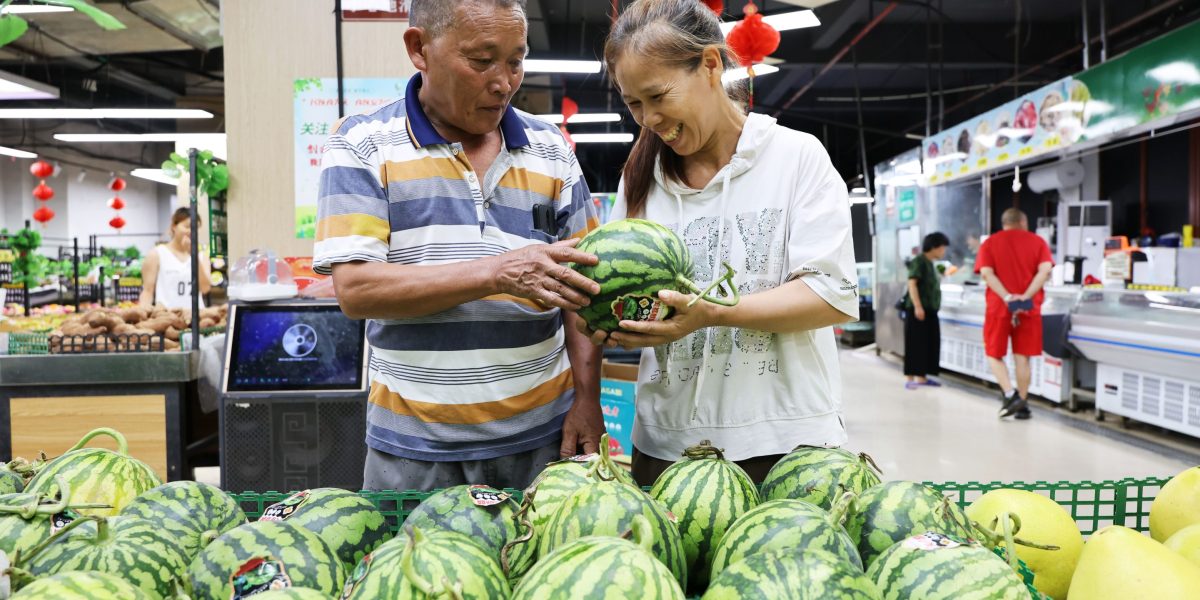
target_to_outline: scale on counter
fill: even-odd
[[[292,491],[318,487],[360,488],[362,481],[362,470],[365,453],[365,411],[368,386],[365,321],[348,319],[334,301],[290,299],[263,303],[233,303],[230,307],[220,407],[221,479],[223,489],[239,491]]]

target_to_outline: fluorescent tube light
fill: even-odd
[[[169,177],[164,173],[162,169],[141,168],[130,171],[130,175],[168,185],[173,186],[177,185],[178,179]]]
[[[609,122],[619,122],[623,117],[617,113],[577,113],[570,118],[568,123],[571,124]],[[563,118],[562,114],[543,114],[534,116],[538,119],[552,124],[562,124]]]
[[[723,83],[728,83],[744,79],[748,77],[747,69],[743,66],[735,69],[731,69],[724,72],[722,79]],[[764,63],[754,64],[755,77],[767,75],[778,72],[780,68]]]
[[[38,82],[4,71],[0,71],[0,100],[43,100],[60,98],[58,88]]]
[[[770,25],[779,31],[784,31],[818,26],[822,23],[810,9],[770,15],[764,15],[763,22]],[[727,34],[739,21],[722,22],[720,26],[723,34]]]
[[[213,114],[203,110],[193,109],[121,109],[117,108],[105,109],[45,108],[27,108],[23,109],[0,109],[0,119],[59,119],[63,120],[82,119],[102,119],[106,118],[121,119],[206,119],[213,118]]]
[[[601,63],[597,61],[571,60],[526,59],[523,64],[525,73],[573,73],[590,74],[599,73],[601,69]]]
[[[0,9],[0,14],[28,14],[51,13],[71,12],[75,10],[67,6],[36,4],[30,5],[10,5]]]
[[[17,149],[0,146],[0,155],[9,156],[19,158],[36,158],[38,154]]]
[[[634,141],[634,135],[631,133],[602,133],[584,134],[572,134],[571,139],[577,143],[630,143]]]

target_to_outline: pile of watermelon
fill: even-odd
[[[1097,533],[1086,546],[1069,513],[1047,497],[1015,489],[986,493],[965,510],[935,490],[910,481],[883,481],[871,458],[839,449],[800,446],[777,463],[760,487],[707,441],[690,448],[646,490],[609,457],[605,439],[600,453],[553,462],[522,492],[475,484],[434,491],[400,523],[390,522],[376,505],[357,493],[329,488],[303,490],[269,506],[251,522],[231,496],[212,486],[187,480],[162,484],[147,465],[129,456],[122,435],[100,428],[57,459],[10,463],[0,504],[0,597],[21,600],[312,600],[439,599],[462,600],[666,600],[831,599],[854,600],[1039,600],[1050,598],[1141,598],[1120,585],[1134,573],[1150,570],[1166,599],[1178,590],[1200,591],[1200,568],[1189,563],[1195,548],[1189,528],[1200,528],[1200,469],[1183,474],[1167,488],[1150,517],[1157,536],[1180,540],[1164,545],[1118,526]],[[113,438],[116,451],[86,446],[98,436]]]

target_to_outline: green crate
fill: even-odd
[[[49,332],[14,332],[8,334],[8,355],[45,355],[49,353],[49,346],[48,342]]]
[[[1150,506],[1159,490],[1169,480],[1164,478],[1134,479],[1129,478],[1116,481],[1082,482],[965,482],[927,483],[965,507],[987,491],[1005,488],[1022,489],[1042,494],[1056,501],[1071,513],[1085,537],[1108,525],[1121,525],[1143,532],[1149,532],[1149,514]],[[409,513],[433,492],[405,491],[361,491],[361,495],[373,502],[386,516],[393,530],[397,531]],[[268,506],[285,498],[288,494],[280,492],[243,492],[231,494],[250,519],[257,518]],[[522,492],[516,490],[506,490],[520,501]]]

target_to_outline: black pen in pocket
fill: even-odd
[[[555,211],[553,206],[548,204],[537,204],[532,208],[533,228],[553,238],[557,239],[558,232],[557,221]]]

